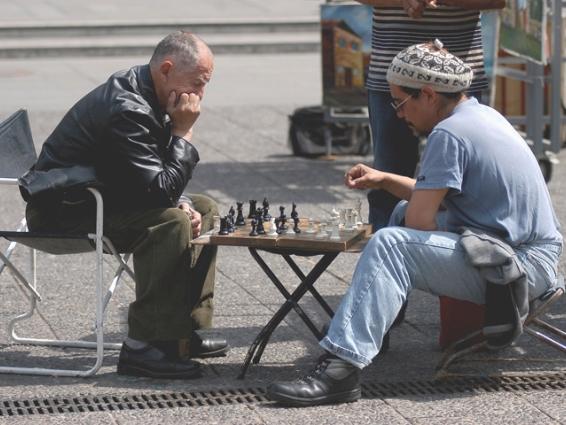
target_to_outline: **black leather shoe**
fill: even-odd
[[[225,356],[230,348],[226,340],[222,338],[211,338],[203,339],[194,331],[190,341],[189,354],[191,358],[208,358]]]
[[[289,406],[311,406],[325,404],[352,402],[358,400],[361,396],[361,389],[359,381],[359,370],[351,364],[330,354],[322,355],[314,370],[305,377],[293,382],[272,383],[267,389],[267,393],[270,399]]]
[[[152,341],[151,344],[166,354],[169,359],[176,360],[187,360],[191,358],[205,358],[225,356],[229,349],[229,345],[225,339],[215,338],[202,339],[196,332],[193,332],[190,338],[177,340],[168,340]]]
[[[123,343],[120,353],[117,369],[117,374],[144,377],[175,379],[190,379],[202,376],[199,363],[189,360],[171,359],[166,353],[151,345],[135,350]]]

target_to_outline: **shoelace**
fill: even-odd
[[[319,357],[318,362],[314,369],[310,373],[305,376],[301,378],[297,379],[297,382],[302,383],[309,383],[315,378],[323,372],[324,372],[330,363],[329,356],[326,354]]]

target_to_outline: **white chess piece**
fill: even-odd
[[[270,230],[268,234],[268,236],[277,236],[277,226],[275,222],[275,218],[273,216],[270,220]]]
[[[357,226],[361,226],[363,224],[362,217],[362,212],[361,214],[362,206],[362,200],[360,199],[358,199],[356,205],[355,210],[357,214],[357,219],[356,224]]]
[[[322,221],[319,225],[319,232],[316,234],[316,238],[324,238],[328,237],[328,232],[327,234],[326,228],[327,224],[323,222]]]
[[[306,230],[305,229],[305,233],[311,234],[316,232],[316,231],[313,218],[309,218],[308,221],[308,226]]]
[[[333,222],[332,230],[331,232],[330,239],[334,240],[338,240],[340,239],[339,224],[339,219],[334,219]]]

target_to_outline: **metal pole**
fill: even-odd
[[[531,83],[527,92],[530,96],[527,97],[527,136],[533,143],[532,149],[538,160],[544,156],[543,135],[543,124],[542,124],[544,112],[544,69],[543,65],[529,60],[527,63],[527,72],[530,78]]]
[[[563,27],[562,10],[563,0],[553,0],[553,21],[552,25],[553,29],[552,42],[553,47],[551,65],[551,113],[551,133],[550,137],[551,141],[551,150],[556,153],[560,152],[561,144],[560,135],[562,116],[561,93],[562,57],[562,39]]]

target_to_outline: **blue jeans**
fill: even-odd
[[[391,105],[392,99],[389,92],[381,92],[368,90],[368,106],[374,156],[373,167],[380,170],[410,177],[414,176],[419,157],[418,152],[419,139],[412,132],[404,120],[399,118]],[[375,231],[387,226],[391,213],[400,199],[383,190],[372,190],[368,192],[369,214],[369,221]],[[474,92],[468,94],[477,98],[481,103],[481,92]]]
[[[381,229],[374,234],[362,253],[355,270],[350,288],[343,298],[332,320],[327,335],[319,344],[326,350],[360,368],[367,366],[380,351],[383,338],[391,326],[405,300],[413,289],[419,289],[438,296],[442,295],[483,305],[485,298],[485,282],[477,269],[469,265],[465,255],[458,242],[460,234],[441,231],[424,231],[394,226]],[[549,244],[532,244],[516,250],[517,255],[527,274],[531,299],[541,295],[556,282],[558,258],[562,249],[561,245]],[[406,202],[401,202],[392,214],[391,225],[399,223],[404,214]]]

